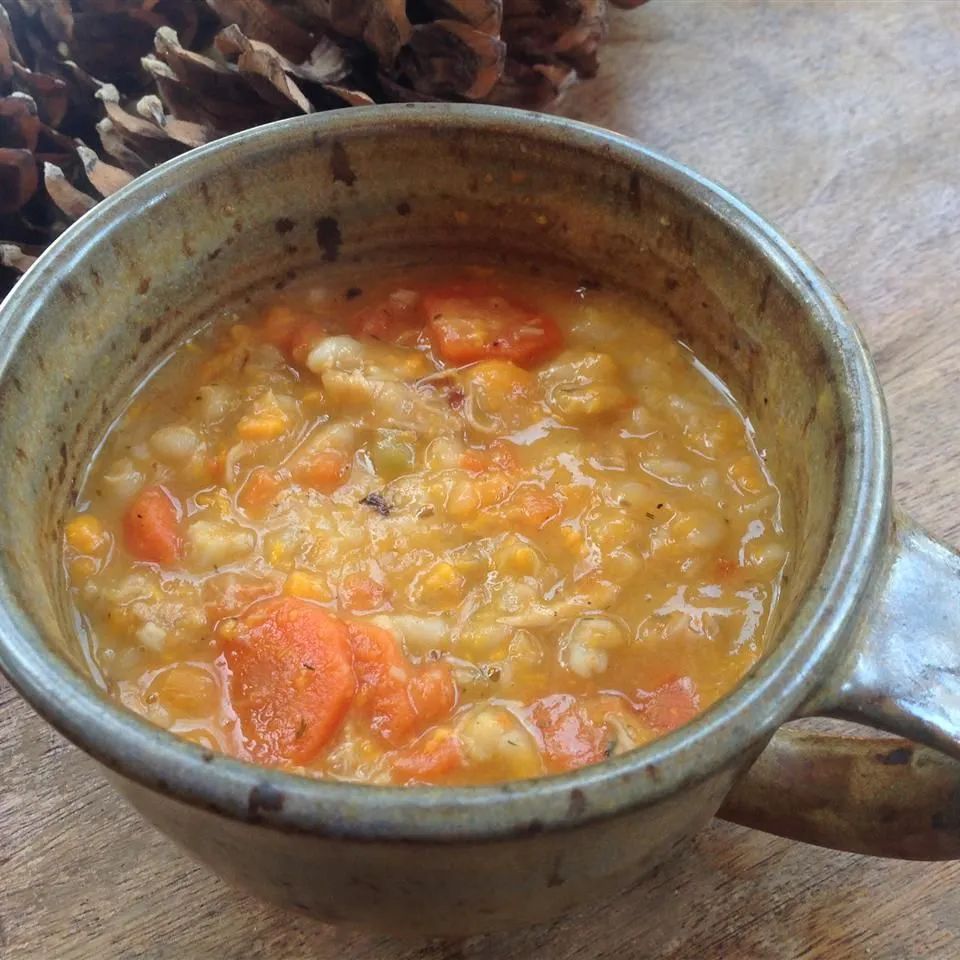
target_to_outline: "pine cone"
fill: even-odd
[[[223,135],[273,120],[345,106],[391,101],[478,101],[534,108],[546,107],[574,78],[594,76],[607,24],[607,0],[26,0],[0,0],[0,298],[42,249],[80,215],[151,166]],[[645,0],[609,0],[618,7],[635,8]]]

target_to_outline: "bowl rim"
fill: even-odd
[[[616,164],[684,193],[709,217],[722,219],[807,304],[807,317],[842,377],[838,415],[845,427],[845,451],[834,532],[821,570],[780,635],[776,646],[736,688],[684,727],[631,752],[565,774],[477,787],[395,787],[317,780],[232,759],[182,740],[102,696],[65,661],[52,653],[17,604],[0,564],[0,668],[32,707],[66,737],[112,771],[147,788],[220,815],[284,831],[350,839],[438,842],[502,839],[573,827],[651,804],[743,761],[808,699],[843,646],[886,540],[890,509],[890,444],[884,406],[876,374],[862,337],[839,298],[809,260],[739,198],[685,166],[616,133],[569,119],[498,107],[458,104],[400,104],[346,109],[275,122],[223,138],[155,168],[98,205],[71,227],[34,263],[0,307],[0,385],[23,335],[61,279],[118,226],[185,182],[204,179],[237,154],[270,153],[319,136],[345,138],[377,128],[383,137],[462,128],[501,138],[514,146],[528,140],[552,141],[590,153],[599,164]]]

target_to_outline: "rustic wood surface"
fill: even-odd
[[[721,181],[769,217],[818,262],[861,321],[879,366],[891,412],[896,451],[898,497],[917,518],[955,544],[960,543],[960,426],[960,344],[955,333],[960,317],[960,5],[952,1],[658,2],[616,19],[600,79],[571,93],[563,112],[634,136]],[[687,854],[664,869],[654,894],[629,893],[548,927],[450,944],[406,944],[337,930],[262,907],[198,868],[129,811],[101,781],[93,764],[48,729],[0,679],[0,957],[11,960],[254,958],[376,958],[380,960],[670,958],[770,960],[952,958],[960,956],[960,865],[900,863],[826,852],[717,822],[701,834]]]

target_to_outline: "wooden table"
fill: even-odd
[[[600,79],[572,92],[564,112],[635,136],[729,186],[781,227],[823,267],[862,324],[879,366],[891,410],[900,501],[923,522],[955,544],[960,542],[960,341],[960,4],[952,0],[745,2],[660,2],[616,19]],[[960,957],[960,865],[901,863],[828,852],[715,822],[682,858],[664,869],[654,895],[627,894],[549,927],[450,944],[406,944],[340,931],[268,909],[224,886],[147,827],[102,783],[92,763],[54,734],[0,680],[0,956],[6,960],[299,958],[369,960],[672,958],[935,960]]]

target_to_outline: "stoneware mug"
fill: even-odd
[[[144,816],[218,874],[268,900],[320,917],[398,932],[457,935],[541,920],[638,881],[716,813],[789,836],[851,850],[915,858],[960,857],[960,558],[909,523],[891,503],[890,440],[875,370],[842,303],[808,261],[740,201],[689,170],[616,135],[560,119],[476,106],[404,105],[349,110],[282,122],[229,137],[147,174],[82,218],[34,265],[0,310],[0,667],[28,702],[59,731],[99,761],[117,787]],[[678,335],[725,378],[763,436],[795,542],[768,652],[736,689],[688,725],[636,751],[564,775],[476,788],[395,788],[316,781],[226,758],[175,738],[111,701],[90,680],[67,604],[58,556],[63,514],[77,492],[78,473],[118,407],[148,370],[214,306],[249,287],[323,263],[375,262],[378,258],[441,259],[477,250],[534,263],[574,265],[584,278],[642,292],[671,317]],[[812,714],[854,719],[912,740],[852,739],[778,730],[788,720]]]

